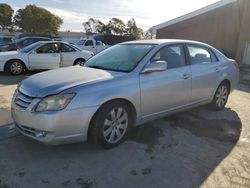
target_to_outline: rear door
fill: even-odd
[[[141,100],[141,105],[143,119],[154,115],[164,113],[173,110],[189,103],[191,95],[191,73],[190,66],[186,62],[185,56],[184,49],[182,44],[177,44],[164,47],[152,57],[151,61],[158,61],[158,60],[167,62],[167,70],[165,71],[140,74]]]
[[[61,43],[61,49],[60,47],[61,57],[61,66],[72,66],[77,57],[76,58],[77,51],[75,49],[68,45],[63,43]]]
[[[48,43],[43,45],[36,50],[30,53],[28,59],[29,57],[29,64],[32,70],[33,69],[52,69],[59,68],[60,66],[60,61],[61,59],[59,49],[59,44],[57,43]]]
[[[212,51],[212,50],[207,47],[201,45],[191,44],[187,44],[187,49],[189,56],[189,60],[191,65],[192,79],[192,94],[191,101],[194,102],[198,102],[209,99],[214,95],[215,88],[219,78],[221,74],[220,63],[215,55]]]

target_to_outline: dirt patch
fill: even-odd
[[[153,124],[148,123],[140,126],[138,126],[132,129],[129,138],[129,140],[134,141],[138,143],[146,144],[148,149],[144,150],[148,153],[152,153],[155,146],[160,144],[159,142],[159,138],[164,136],[163,130],[153,125]]]
[[[165,120],[170,121],[170,126],[177,128],[177,127],[185,129],[189,131],[193,134],[200,137],[205,137],[215,139],[219,141],[226,142],[230,142],[234,144],[237,142],[240,136],[242,128],[242,125],[240,121],[232,120],[219,119],[211,120],[205,119],[196,115],[189,115],[191,114],[185,116],[179,115],[181,116],[172,116],[168,118],[165,118]]]

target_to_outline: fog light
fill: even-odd
[[[46,135],[46,133],[44,132],[38,132],[34,135],[37,137],[45,137]]]

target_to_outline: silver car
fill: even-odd
[[[105,148],[112,148],[125,140],[131,127],[162,117],[202,105],[209,104],[213,110],[222,110],[226,104],[230,92],[237,86],[239,78],[239,66],[234,60],[229,59],[216,49],[206,44],[192,41],[178,40],[147,40],[128,42],[116,45],[102,52],[88,60],[84,67],[75,66],[48,71],[31,76],[20,84],[14,95],[12,103],[12,114],[18,130],[24,135],[44,143],[53,144],[71,143],[84,141],[90,138],[98,144]]]

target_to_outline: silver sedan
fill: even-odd
[[[226,104],[230,92],[237,86],[239,79],[239,66],[234,60],[229,59],[216,49],[206,44],[192,41],[176,40],[151,40],[149,41],[138,41],[128,42],[116,45],[102,52],[88,60],[84,67],[77,66],[48,71],[34,75],[23,81],[15,92],[12,103],[12,114],[18,130],[24,135],[44,143],[57,144],[79,142],[91,139],[104,148],[111,148],[123,142],[126,138],[131,127],[168,115],[202,105],[208,104],[213,110],[222,110]]]

